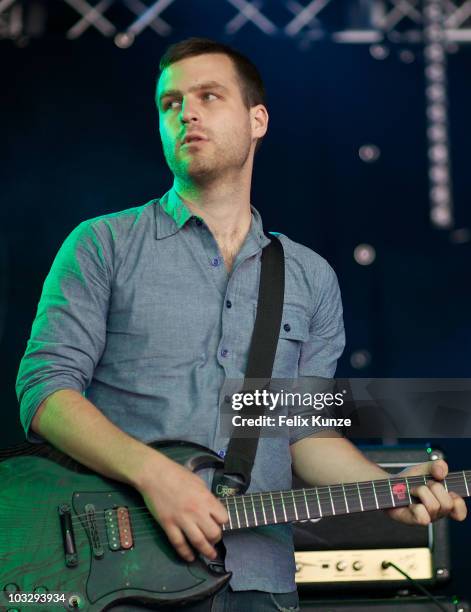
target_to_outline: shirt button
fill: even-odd
[[[195,222],[197,226],[201,226],[203,222],[202,221],[202,220],[198,218],[197,217]]]
[[[227,357],[229,353],[228,349],[224,349],[226,348],[222,349],[220,354],[221,354],[222,357]]]
[[[226,301],[226,306],[227,308],[231,308],[232,306],[232,302],[229,300]]]
[[[217,455],[218,453],[219,457],[224,458],[226,454],[226,449],[222,449],[218,450]]]
[[[215,267],[219,266],[220,262],[219,258],[217,257],[216,257],[211,260],[211,266]]]
[[[230,403],[231,401],[231,396],[227,395],[225,395],[224,400],[226,403]]]
[[[286,332],[289,332],[291,329],[291,327],[287,322],[283,327]]]

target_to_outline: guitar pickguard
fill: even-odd
[[[86,586],[86,595],[90,602],[95,603],[104,598],[128,595],[144,599],[159,594],[159,599],[174,598],[176,593],[180,593],[183,599],[186,591],[192,591],[206,580],[207,571],[203,562],[188,564],[177,555],[159,525],[142,508],[142,498],[114,490],[108,491],[73,492],[72,505],[89,540],[91,551],[90,571]],[[133,544],[131,548],[116,545],[116,541],[112,540],[106,526],[106,513],[117,508],[128,508],[130,517],[130,527]],[[91,506],[94,513],[94,529],[92,529],[89,518]],[[98,545],[98,554],[94,554]],[[179,566],[176,573],[175,565]]]

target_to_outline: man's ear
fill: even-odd
[[[250,112],[251,116],[252,136],[255,138],[262,138],[266,134],[268,127],[269,117],[268,112],[265,106],[261,104],[251,107]]]

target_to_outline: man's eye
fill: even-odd
[[[203,94],[203,98],[206,99],[217,99],[217,96],[211,92],[206,92]]]
[[[181,103],[179,100],[173,100],[169,101],[165,104],[164,109],[165,110],[178,108]]]

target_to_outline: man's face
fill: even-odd
[[[176,177],[203,181],[221,175],[227,170],[242,168],[250,154],[253,141],[250,112],[244,104],[239,82],[232,61],[224,54],[205,54],[184,59],[169,66],[161,74],[157,89],[157,101],[159,113],[159,127],[164,153],[168,166]],[[199,138],[187,143],[184,139],[193,136]]]

